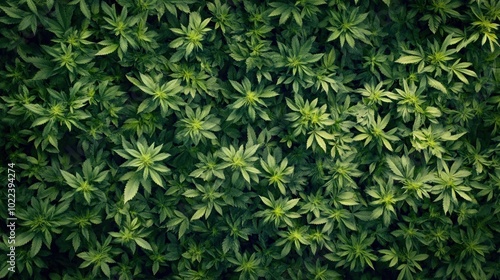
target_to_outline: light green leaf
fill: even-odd
[[[200,194],[197,190],[191,189],[187,190],[182,194],[185,196],[189,198],[193,198],[199,196]]]
[[[70,173],[66,171],[62,170],[60,170],[61,173],[67,184],[74,188],[78,188],[80,185],[78,182],[76,177]]]
[[[140,182],[136,177],[133,177],[127,181],[124,192],[124,203],[126,203],[130,200],[134,198],[138,191],[139,186]]]
[[[384,212],[384,208],[382,207],[378,207],[374,209],[372,213],[371,218],[374,219],[374,220],[379,218]]]
[[[109,265],[105,262],[101,262],[100,266],[102,271],[104,274],[105,275],[109,278],[111,273],[110,270],[110,269]]]
[[[107,55],[116,51],[119,46],[118,44],[113,44],[108,46],[107,46],[102,49],[95,54],[96,56]]]
[[[205,205],[204,207],[201,208],[196,211],[193,215],[190,220],[192,221],[195,220],[200,219],[205,213],[207,209]]]
[[[272,207],[272,203],[268,198],[261,196],[259,196],[266,206],[267,205],[268,207]]]
[[[41,105],[37,104],[24,104],[24,108],[25,107],[32,112],[38,115],[44,115],[45,111],[45,110]]]
[[[134,240],[141,248],[152,251],[152,247],[151,246],[147,241],[142,238],[135,238]]]
[[[301,199],[297,198],[296,199],[292,199],[288,201],[287,202],[285,206],[284,208],[283,206],[283,210],[289,210],[295,206],[299,201]]]
[[[35,233],[31,232],[25,232],[21,233],[16,236],[14,245],[17,247],[25,245],[33,239],[35,235]]]
[[[440,82],[434,79],[429,76],[427,76],[428,82],[429,85],[434,88],[437,89],[446,94],[447,92],[447,90],[445,86]]]
[[[32,239],[30,254],[31,258],[32,257],[36,256],[40,250],[42,245],[42,237],[38,235]]]
[[[87,19],[91,19],[91,12],[88,5],[85,1],[86,0],[80,0],[79,6],[82,13]]]
[[[397,163],[399,160],[399,158],[395,157],[388,157],[386,160],[387,163],[392,172],[398,176],[403,177],[404,177],[403,173],[402,172],[399,168]]]
[[[443,200],[443,209],[445,213],[449,212],[450,205],[451,201],[450,197],[448,195],[444,195]]]
[[[405,55],[407,56],[402,56],[398,59],[395,62],[403,64],[414,64],[418,63],[423,60],[423,58],[419,56],[411,55]]]

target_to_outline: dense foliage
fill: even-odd
[[[8,232],[2,231],[0,276],[15,279],[474,279],[500,279],[500,46],[499,42],[500,0],[372,0],[264,0],[116,0],[5,0],[0,5],[0,85],[2,184],[6,182],[8,163],[16,163],[16,273],[8,272]],[[1,198],[1,218],[7,221],[7,199]],[[1,187],[2,197],[7,197],[7,188]]]

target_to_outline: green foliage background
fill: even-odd
[[[0,278],[25,279],[500,279],[500,236],[500,73],[498,31],[500,20],[500,0],[339,1],[335,0],[262,1],[126,0],[111,1],[91,0],[6,0],[0,6],[0,85],[2,184],[7,181],[7,162],[16,163],[17,266],[14,274],[7,272],[7,231],[2,232]],[[7,200],[2,198],[0,217],[7,220]]]

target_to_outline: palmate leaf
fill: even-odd
[[[307,140],[306,144],[306,148],[309,148],[313,143],[313,142],[320,146],[323,151],[326,152],[327,148],[325,140],[333,140],[335,137],[325,131],[321,130],[316,130],[309,132],[310,135]],[[313,145],[313,149],[314,151],[314,147]]]
[[[341,47],[343,47],[346,41],[351,48],[355,48],[355,39],[358,39],[362,41],[367,44],[371,44],[370,40],[366,37],[372,33],[367,29],[365,28],[364,23],[369,13],[363,13],[359,14],[359,7],[353,8],[355,9],[350,8],[345,10],[340,13],[336,11],[331,11],[331,16],[329,21],[332,27],[327,27],[328,30],[332,31],[331,35],[328,37],[327,41],[334,40],[338,38],[340,41]]]
[[[296,23],[300,26],[302,26],[302,18],[296,6],[288,3],[278,2],[273,2],[269,4],[270,6],[276,8],[268,15],[271,16],[280,16],[279,23],[280,25],[285,23],[291,15],[292,15]]]
[[[468,79],[464,76],[466,75],[477,78],[477,74],[473,71],[465,68],[471,67],[472,63],[468,62],[460,62],[460,59],[457,59],[455,63],[451,66],[450,65],[450,70],[451,70],[448,74],[448,83],[452,81],[453,75],[454,75],[466,84],[470,84],[469,83]]]
[[[150,179],[163,189],[164,185],[164,181],[160,174],[166,174],[171,171],[161,162],[171,156],[167,153],[161,153],[164,144],[155,147],[155,142],[148,146],[146,139],[142,137],[133,145],[122,136],[122,145],[123,149],[119,149],[115,150],[115,153],[128,160],[120,166],[123,167],[127,167],[136,168],[136,172],[128,172],[120,177],[120,181],[127,181],[124,194],[124,201],[126,202],[132,199],[137,193],[139,185],[142,185],[148,193],[151,193],[151,183]]]
[[[428,14],[423,17],[422,16],[422,20],[427,20],[428,22],[428,26],[431,31],[431,32],[435,34],[437,31],[442,22],[442,21],[441,17],[437,15],[432,15]]]

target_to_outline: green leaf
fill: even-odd
[[[38,10],[36,5],[33,0],[26,0],[26,2],[29,8],[34,14],[38,14]]]
[[[201,207],[203,208],[198,209],[193,215],[190,220],[193,221],[201,218],[205,213],[207,209],[206,207]]]
[[[106,55],[110,54],[114,52],[118,49],[119,45],[117,44],[111,44],[113,45],[109,45],[98,51],[95,55],[97,56]]]
[[[14,243],[16,247],[22,246],[26,244],[32,240],[35,236],[35,233],[31,232],[25,232],[21,233],[16,236],[15,243]]]
[[[127,181],[124,192],[124,203],[126,203],[130,200],[134,198],[138,191],[138,190],[140,182],[135,176],[133,177]]]
[[[109,278],[111,273],[110,268],[108,264],[104,262],[101,262],[100,266],[101,270],[104,274],[106,276]]]
[[[428,82],[430,86],[434,88],[439,90],[444,93],[447,94],[447,90],[445,86],[440,82],[428,76],[427,75]]]
[[[267,198],[262,196],[259,196],[266,206],[271,207],[273,207],[273,203]]]
[[[0,10],[1,8],[9,17],[17,19],[22,19],[24,14],[24,12],[16,7],[15,6],[11,7],[8,7],[0,6]]]
[[[415,64],[420,62],[424,59],[422,57],[414,55],[405,55],[407,56],[402,56],[398,59],[395,62],[403,64]]]
[[[32,112],[38,115],[43,115],[45,114],[45,110],[41,105],[37,104],[24,104],[24,108],[25,107]]]
[[[288,201],[287,202],[285,205],[284,210],[289,210],[295,206],[300,200],[299,198],[295,198],[297,199],[292,199]]]
[[[67,184],[74,188],[76,188],[80,187],[80,185],[76,177],[68,172],[63,170],[60,170],[61,173]]]
[[[451,200],[448,194],[444,194],[442,199],[443,201],[443,208],[445,215],[448,211],[449,212],[451,201]]]
[[[138,246],[139,245],[141,248],[151,251],[153,250],[151,246],[147,241],[142,238],[136,237],[138,238],[134,238],[134,240]]]
[[[39,234],[32,239],[31,246],[30,255],[31,257],[35,257],[37,255],[41,248],[42,244],[42,238]]]
[[[386,160],[389,166],[389,167],[394,174],[400,177],[404,177],[403,171],[400,168],[400,159],[396,157],[388,157]]]
[[[161,177],[156,171],[152,170],[149,171],[150,174],[149,174],[152,180],[159,186],[163,188],[164,186],[163,181]]]
[[[189,198],[193,198],[199,196],[200,194],[197,190],[191,189],[190,190],[186,190],[183,194],[185,196]]]
[[[88,5],[85,1],[86,0],[80,0],[79,3],[80,10],[84,16],[88,19],[91,19],[91,12]]]
[[[53,70],[49,68],[44,68],[37,71],[37,73],[33,76],[32,80],[43,80],[47,79],[52,76],[54,75]]]
[[[373,219],[378,219],[381,215],[382,217],[382,215],[384,211],[383,207],[378,207],[374,209],[371,215],[372,220]]]

